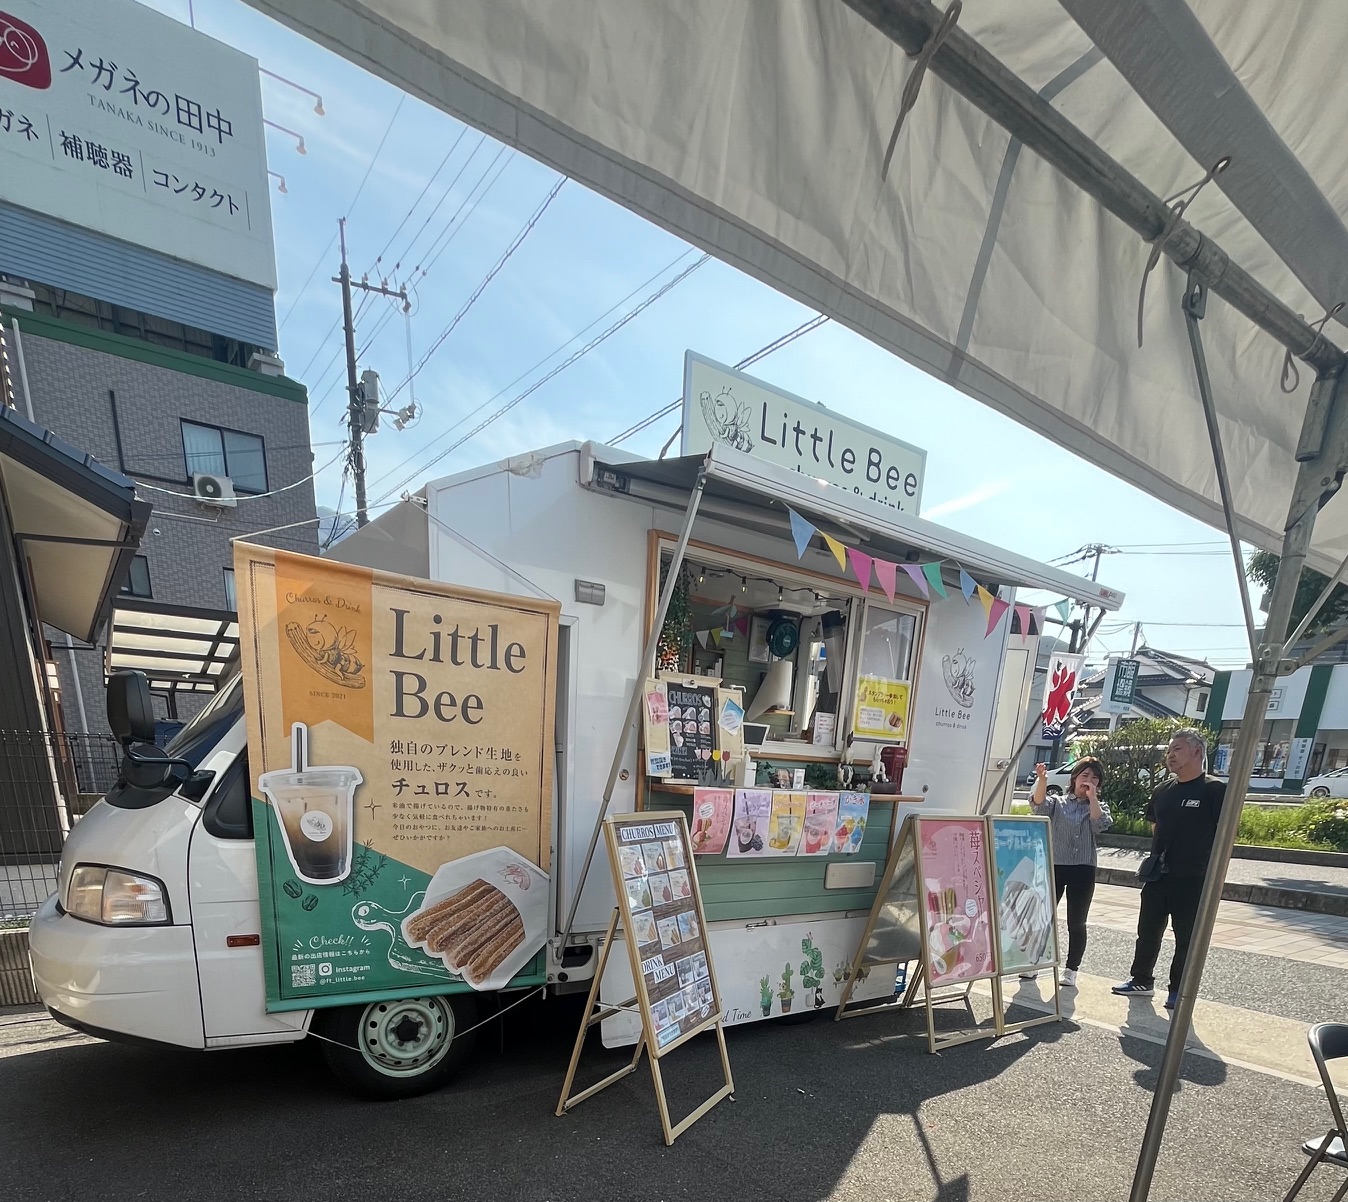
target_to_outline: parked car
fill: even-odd
[[[1348,798],[1348,766],[1313,777],[1306,782],[1303,791],[1303,795],[1310,798]]]

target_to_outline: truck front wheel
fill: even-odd
[[[459,1070],[475,1044],[476,1000],[470,995],[455,995],[382,1001],[366,1005],[320,1010],[313,1019],[313,1032],[321,1037],[324,1057],[335,1076],[354,1092],[373,1099],[390,1100],[418,1095],[441,1087]]]

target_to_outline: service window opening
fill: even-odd
[[[765,726],[764,748],[811,757],[839,759],[850,733],[872,742],[906,742],[909,695],[922,614],[922,606],[871,602],[841,582],[698,546],[685,559],[658,647],[656,670],[665,677],[685,675],[719,679],[724,686],[743,688],[746,724]],[[668,549],[661,549],[660,582],[663,586],[672,561]],[[858,729],[858,717],[870,724]]]

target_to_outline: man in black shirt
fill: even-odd
[[[1177,947],[1170,967],[1167,1009],[1176,1007],[1180,984],[1225,793],[1225,783],[1204,773],[1206,743],[1196,730],[1182,730],[1174,736],[1166,753],[1166,764],[1175,778],[1155,790],[1145,812],[1153,832],[1153,854],[1160,856],[1160,876],[1143,884],[1134,959],[1129,980],[1113,987],[1114,994],[1148,997],[1153,994],[1155,968],[1168,918],[1172,926]]]

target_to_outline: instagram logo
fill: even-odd
[[[0,79],[10,79],[17,83],[39,90],[49,89],[52,79],[51,65],[47,48],[40,34],[32,26],[0,10]]]

